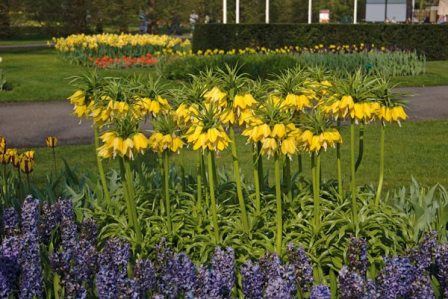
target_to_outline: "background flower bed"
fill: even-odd
[[[378,46],[393,47],[410,50],[415,50],[420,54],[424,54],[428,60],[439,60],[448,59],[448,26],[424,24],[423,25],[371,24],[280,24],[202,24],[197,26],[193,36],[193,51],[212,49],[220,49],[227,50],[250,47],[265,47],[274,49],[292,45],[311,46],[322,44],[326,46],[341,44],[374,44]]]

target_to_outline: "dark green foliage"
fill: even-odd
[[[193,36],[193,51],[219,48],[224,50],[239,49],[249,47],[265,47],[273,49],[285,46],[312,46],[321,44],[325,45],[358,44],[362,43],[388,47],[397,47],[401,49],[417,50],[418,54],[424,54],[430,60],[441,60],[448,59],[448,26],[427,24],[419,25],[362,24],[358,25],[348,24],[274,24],[246,24],[242,25],[228,24],[198,25]]]
[[[305,67],[313,67],[317,66],[326,68],[342,76],[348,72],[354,72],[360,68],[368,72],[380,74],[388,76],[404,76],[417,75],[425,72],[425,60],[414,53],[396,52],[383,53],[377,51],[373,51],[369,53],[365,52],[339,55],[338,54],[324,53],[282,54],[257,54],[235,55],[190,56],[182,58],[171,58],[166,64],[161,66],[162,72],[167,79],[179,79],[183,80],[190,79],[189,74],[198,74],[202,71],[208,68],[221,68],[225,65],[236,66],[240,66],[240,72],[249,74],[251,78],[255,79],[259,78],[264,79],[268,78],[274,74],[278,74],[285,70],[296,66]]]
[[[240,72],[249,74],[253,78],[261,78],[266,79],[271,74],[277,74],[286,69],[296,66],[298,61],[293,55],[268,55],[258,54],[256,55],[224,55],[202,56],[191,56],[183,58],[175,58],[163,67],[163,74],[169,79],[180,79],[184,80],[190,78],[189,74],[198,74],[202,71],[208,68],[217,68],[222,67],[226,64],[233,66],[240,65]]]

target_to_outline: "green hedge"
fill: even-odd
[[[328,45],[333,44],[357,44],[362,43],[369,44],[373,43],[378,46],[395,47],[402,49],[416,50],[420,54],[425,54],[428,60],[448,60],[448,25],[433,25],[429,24],[415,25],[387,24],[361,24],[357,25],[349,24],[234,24],[208,24],[206,25],[197,25],[193,37],[193,51],[219,48],[220,49],[227,50],[261,46],[273,49],[285,46],[312,46],[320,44]]]

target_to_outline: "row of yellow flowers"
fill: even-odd
[[[53,42],[57,51],[68,52],[83,49],[95,50],[104,46],[116,48],[121,48],[129,46],[134,47],[143,47],[150,46],[168,50],[176,48],[183,49],[191,47],[190,41],[187,39],[183,39],[176,37],[165,35],[137,34],[127,34],[123,33],[119,34],[114,34],[104,33],[93,35],[77,34],[71,35],[65,38],[53,38]]]
[[[370,51],[388,52],[389,50],[385,47],[372,44],[350,44],[337,45],[333,44],[327,45],[319,44],[307,47],[308,46],[290,45],[277,48],[257,47],[248,47],[237,49],[210,49],[193,51],[190,40],[166,35],[136,34],[110,34],[106,33],[94,35],[77,34],[62,38],[53,38],[53,42],[57,50],[65,55],[74,55],[75,59],[85,59],[93,57],[101,57],[105,56],[114,57],[120,57],[125,56],[132,57],[143,56],[148,53],[158,56],[164,55],[188,56],[196,55],[200,56],[223,55],[265,54],[310,53],[348,53]]]

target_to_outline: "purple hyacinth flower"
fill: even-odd
[[[136,289],[140,297],[144,299],[144,294],[150,291],[155,291],[156,283],[156,278],[155,271],[153,265],[150,260],[137,260],[134,269],[134,277],[136,285]]]
[[[368,279],[365,285],[365,290],[366,292],[364,296],[363,295],[363,299],[380,299],[381,297],[376,284],[373,280]]]
[[[197,298],[224,298],[221,291],[221,286],[217,276],[214,270],[206,267],[201,267],[198,272],[198,276],[196,282],[195,290],[195,294]]]
[[[263,282],[264,288],[265,288],[270,279],[276,277],[280,277],[281,275],[281,263],[280,259],[278,255],[274,253],[268,253],[259,260],[261,271],[263,275]]]
[[[310,298],[311,299],[331,299],[331,293],[329,287],[321,284],[321,285],[314,286],[311,291]]]
[[[415,278],[410,287],[410,290],[408,298],[413,299],[434,299],[435,297],[433,289],[431,283],[431,279],[429,275],[429,274],[425,272],[427,271],[417,270],[417,275],[416,273]]]
[[[29,196],[25,200],[22,208],[22,212],[21,216],[22,220],[22,234],[23,232],[22,241],[22,248],[20,256],[20,262],[22,271],[20,281],[20,298],[24,298],[43,297],[42,272],[40,255],[38,230],[39,208],[39,201]]]
[[[242,283],[242,287],[245,298],[252,299],[259,299],[263,298],[263,274],[260,267],[258,263],[253,263],[249,260],[244,263],[241,267]]]
[[[18,275],[20,270],[18,262],[16,258],[3,256],[0,253],[0,298],[9,298],[9,297],[15,288],[16,283]]]
[[[4,232],[6,236],[10,236],[14,234],[18,229],[19,225],[19,216],[17,212],[14,208],[5,208],[3,212],[3,226]]]
[[[217,283],[220,287],[221,295],[225,298],[229,297],[234,286],[235,282],[235,257],[234,250],[230,247],[225,248],[224,250],[218,247],[216,247],[213,255],[211,261],[211,266],[216,276]]]
[[[185,298],[194,298],[194,290],[196,282],[196,267],[185,253],[181,253],[176,255],[175,260],[175,264],[176,276],[175,280],[178,286],[179,291],[181,291]]]
[[[294,298],[294,295],[290,293],[290,288],[287,281],[286,281],[281,277],[275,277],[268,282],[267,285],[265,292],[265,298],[268,299],[272,299],[283,298],[285,299]]]
[[[96,276],[96,286],[99,298],[109,298],[128,297],[133,292],[132,287],[132,281],[127,276],[127,267],[130,256],[130,249],[129,244],[124,243],[117,239],[112,239],[107,241],[99,257],[99,271]]]
[[[86,219],[81,223],[80,236],[80,237],[93,245],[96,245],[97,241],[98,233],[98,226],[96,222],[92,219],[88,218],[90,219]]]
[[[297,285],[303,292],[309,291],[313,283],[313,272],[310,258],[308,256],[305,252],[303,248],[301,247],[296,248],[291,242],[287,246],[287,254],[289,262],[294,268],[295,272],[295,277]]]
[[[448,244],[442,244],[437,247],[435,255],[435,258],[437,270],[437,276],[440,283],[443,295],[446,298],[448,298]]]
[[[410,258],[414,262],[416,266],[419,270],[423,270],[427,269],[431,266],[435,253],[437,246],[437,231],[433,231],[424,235],[423,239],[417,247],[411,250]]]
[[[381,298],[390,299],[402,297],[407,297],[410,291],[410,287],[415,278],[415,274],[416,270],[411,263],[410,259],[406,257],[396,257],[392,258],[385,258],[385,264],[378,277],[378,290],[381,294]]]
[[[40,234],[42,242],[46,244],[49,242],[49,238],[52,232],[57,226],[60,223],[61,219],[60,207],[59,203],[54,203],[56,204],[51,205],[45,202],[42,206],[42,211],[40,224],[39,229],[40,227]]]
[[[176,270],[176,266],[175,255],[172,250],[168,247],[164,238],[155,246],[156,256],[157,256],[156,271],[158,274],[158,284],[159,292],[165,296],[169,298],[174,298],[178,296],[179,288],[176,279],[177,275]]]
[[[338,279],[339,285],[339,293],[341,298],[348,299],[352,299],[361,298],[365,292],[365,282],[358,272],[350,269],[346,266],[343,266],[339,273]]]
[[[367,252],[367,243],[365,239],[360,238],[360,239],[352,237],[349,244],[347,254],[348,261],[348,265],[351,271],[356,271],[362,276],[360,277],[365,277],[367,272],[368,265]]]

